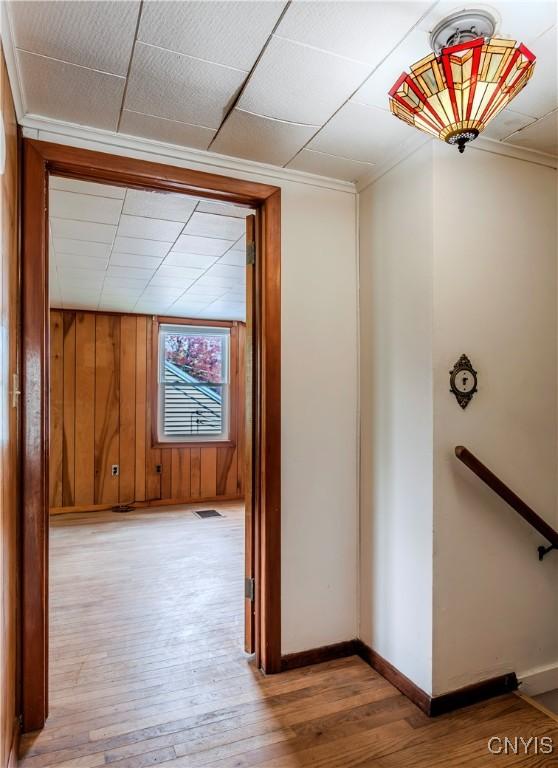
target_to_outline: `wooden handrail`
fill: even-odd
[[[463,463],[528,523],[550,542],[551,546],[547,548],[539,547],[539,559],[543,558],[546,553],[552,549],[558,549],[558,532],[543,519],[473,454],[463,446],[456,446],[455,451],[456,457]]]

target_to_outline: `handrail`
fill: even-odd
[[[543,519],[473,454],[463,446],[456,446],[455,451],[456,457],[463,463],[528,523],[550,542],[550,547],[539,546],[538,550],[540,561],[551,549],[558,549],[558,532]]]

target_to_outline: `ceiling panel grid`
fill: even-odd
[[[376,164],[398,154],[402,145],[414,143],[413,129],[398,122],[389,112],[387,92],[402,71],[429,52],[429,32],[442,18],[464,6],[447,0],[291,0],[204,0],[135,2],[45,0],[7,3],[19,77],[27,113],[247,159],[353,181],[368,175]],[[522,40],[538,56],[535,73],[527,88],[514,100],[513,109],[502,112],[487,129],[487,138],[554,155],[557,151],[558,66],[557,62],[557,0],[497,0],[489,5],[498,18],[497,34]],[[135,247],[134,255],[160,259],[169,249],[147,245]],[[119,233],[117,253],[128,253],[126,235]],[[59,233],[54,238],[73,239]]]
[[[172,314],[221,319],[244,320],[245,268],[245,217],[250,210],[241,207],[208,201],[184,195],[134,190],[51,177],[49,196],[51,303],[60,307]]]

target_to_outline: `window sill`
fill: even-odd
[[[230,440],[210,440],[208,441],[188,441],[184,442],[170,441],[167,442],[153,441],[151,447],[154,449],[164,449],[173,448],[177,449],[192,448],[205,448],[214,447],[227,448],[229,447],[236,448],[236,441]]]

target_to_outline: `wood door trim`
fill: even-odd
[[[48,621],[48,334],[48,178],[51,174],[141,189],[194,194],[256,208],[259,232],[260,314],[261,322],[257,330],[257,341],[261,362],[256,409],[259,413],[260,428],[257,450],[261,470],[260,481],[261,502],[256,516],[258,585],[256,605],[256,636],[261,643],[257,657],[265,673],[279,672],[281,667],[280,460],[281,455],[280,386],[281,343],[280,326],[280,247],[281,193],[278,187],[194,170],[25,138],[23,142],[24,177],[23,194],[22,298],[22,381],[23,385],[22,444],[23,471],[22,484],[22,549],[23,569],[22,592],[22,696],[25,732],[43,727],[48,712],[47,655]]]

